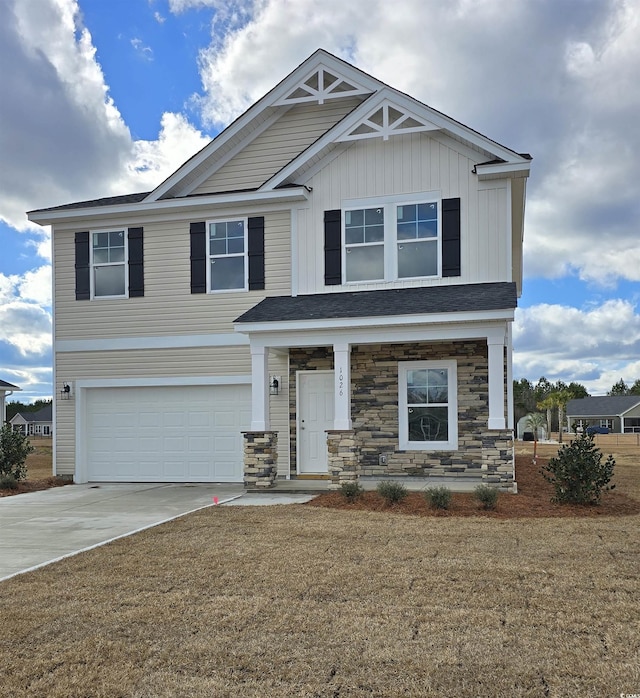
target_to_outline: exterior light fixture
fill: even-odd
[[[69,400],[71,395],[71,385],[65,382],[62,387],[60,391],[60,394],[61,400]]]
[[[269,395],[278,395],[280,387],[280,381],[278,376],[271,376],[269,384]]]

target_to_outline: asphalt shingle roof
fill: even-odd
[[[27,422],[52,422],[52,405],[48,405],[35,412],[20,412],[15,415],[19,415]]]
[[[568,402],[566,410],[568,416],[577,417],[605,417],[622,414],[633,408],[640,403],[640,396],[595,396],[586,398],[572,400]]]
[[[0,389],[5,389],[12,390],[14,389],[19,390],[19,387],[9,383],[3,380],[0,380]]]
[[[270,322],[322,319],[345,319],[359,317],[376,317],[514,309],[517,305],[516,284],[509,282],[455,285],[414,288],[307,295],[270,297],[265,299],[236,319],[237,323]]]

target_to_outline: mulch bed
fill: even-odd
[[[19,481],[15,489],[0,489],[0,497],[3,497],[49,489],[53,487],[59,487],[67,484],[71,484],[70,481],[55,477],[51,477],[43,479]]]
[[[338,491],[322,494],[309,502],[308,506],[350,510],[383,511],[422,516],[451,517],[463,517],[480,516],[498,519],[525,518],[626,516],[640,513],[640,502],[616,491],[604,492],[600,505],[565,505],[551,502],[553,487],[543,479],[539,469],[549,460],[540,458],[535,466],[530,455],[516,456],[516,478],[519,494],[500,493],[495,511],[485,511],[472,493],[453,493],[449,509],[445,510],[431,508],[422,492],[411,492],[402,502],[390,505],[374,491],[366,491],[352,504]]]

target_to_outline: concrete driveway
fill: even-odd
[[[167,521],[198,509],[213,505],[216,496],[219,505],[283,504],[306,501],[312,497],[263,494],[245,495],[242,484],[109,484],[70,485],[32,493],[0,498],[0,581],[60,559]]]

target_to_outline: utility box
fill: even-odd
[[[386,453],[380,453],[379,456],[379,460],[378,462],[380,466],[384,465],[384,466],[388,465],[388,454]]]

